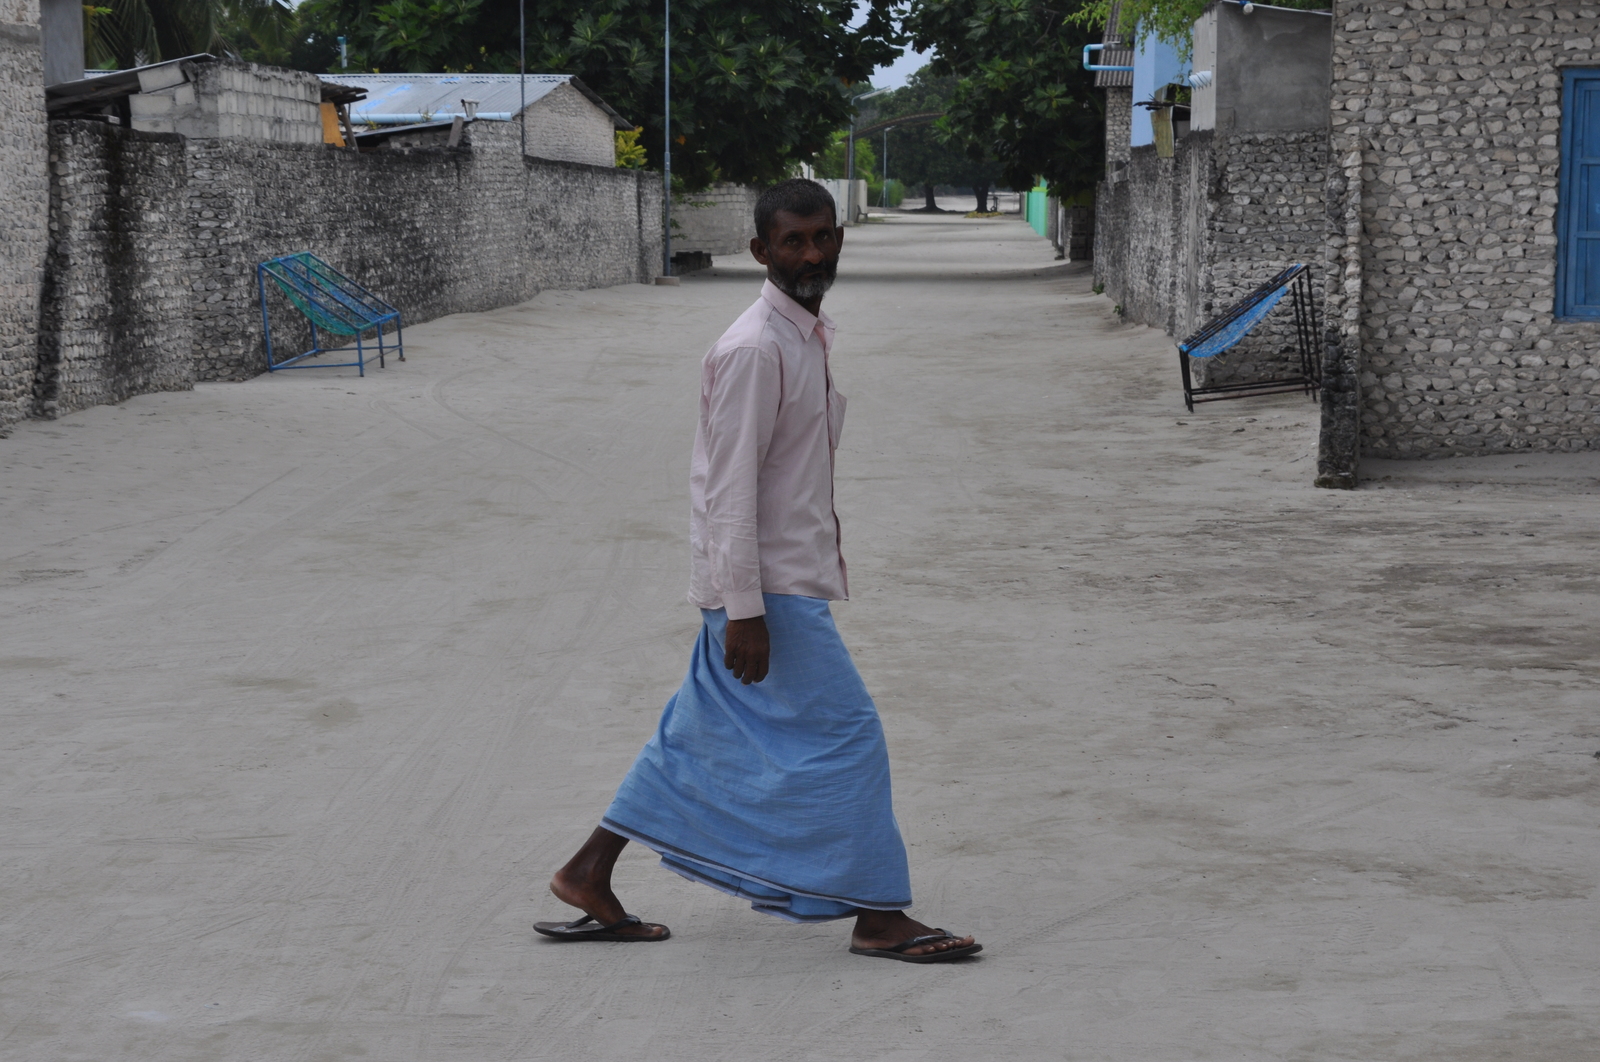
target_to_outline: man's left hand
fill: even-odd
[[[739,620],[729,620],[726,626],[724,665],[745,685],[761,682],[767,675],[770,655],[769,635],[763,617],[758,616]]]

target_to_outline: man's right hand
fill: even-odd
[[[724,665],[745,685],[761,682],[767,675],[770,655],[769,635],[763,617],[758,616],[739,620],[729,620],[726,624]]]

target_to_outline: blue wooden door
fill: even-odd
[[[1562,158],[1560,189],[1560,238],[1557,286],[1557,315],[1571,317],[1600,318],[1600,69],[1564,71]]]

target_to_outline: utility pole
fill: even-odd
[[[519,85],[520,101],[519,120],[522,156],[527,156],[526,129],[526,45],[525,0],[519,0]]]
[[[855,111],[852,103],[849,132],[847,143],[847,168],[845,206],[846,219],[845,224],[855,224],[854,196],[855,136]]]
[[[881,206],[886,209],[890,206],[887,201],[888,195],[888,151],[887,147],[889,128],[885,127],[883,134],[883,153],[881,166],[882,180]]]
[[[671,244],[671,151],[672,141],[670,121],[670,0],[664,0],[664,142],[663,167],[663,277],[672,277]]]
[[[874,90],[852,97],[850,119],[849,139],[847,145],[847,183],[845,201],[845,208],[849,224],[855,223],[855,180],[854,176],[855,158],[855,105],[861,101],[880,95],[891,90],[885,88]]]

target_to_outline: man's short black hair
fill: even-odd
[[[833,197],[820,183],[804,178],[792,178],[770,187],[761,194],[754,209],[754,220],[758,236],[765,242],[779,210],[802,217],[809,217],[825,209],[832,214],[837,226],[837,210]]]

